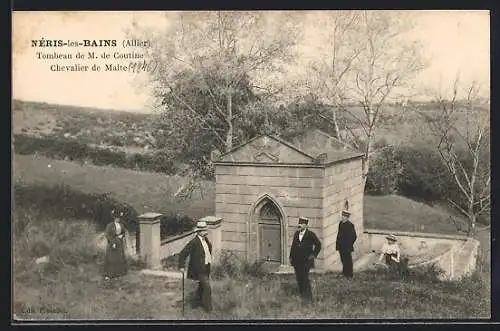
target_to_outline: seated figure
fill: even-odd
[[[384,259],[387,267],[392,275],[399,275],[401,278],[405,279],[407,275],[407,259],[402,259],[399,245],[395,236],[391,234],[391,235],[386,236],[387,241],[382,247],[380,256],[377,263],[381,263]]]

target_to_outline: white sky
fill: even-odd
[[[161,12],[74,12],[70,13],[58,12],[13,12],[13,98],[54,103],[146,112],[150,111],[150,100],[146,90],[138,90],[138,78],[127,72],[51,72],[48,68],[51,60],[36,60],[36,53],[40,48],[31,48],[31,40],[40,38],[69,40],[90,39],[114,39],[121,40],[126,37],[124,30],[130,26],[135,17],[142,25],[161,27],[166,22]],[[422,87],[433,89],[445,89],[456,76],[460,72],[461,81],[466,84],[476,80],[483,84],[485,93],[489,94],[490,68],[490,27],[488,11],[414,11],[417,24],[415,35],[424,45],[425,52],[431,61],[429,67],[418,76],[417,84]],[[53,52],[55,48],[44,48],[44,52]],[[66,64],[76,63],[70,60]],[[66,51],[62,47],[59,52]]]

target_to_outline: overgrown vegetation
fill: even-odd
[[[109,165],[122,168],[144,171],[159,172],[167,174],[172,174],[181,173],[181,169],[178,168],[177,164],[170,155],[162,151],[157,151],[153,153],[127,153],[121,150],[100,147],[90,145],[80,140],[75,140],[63,137],[49,136],[39,137],[20,134],[14,134],[14,150],[17,154],[24,155],[40,154],[53,159],[65,159],[82,163],[88,163],[96,165]]]
[[[445,202],[449,200],[459,201],[460,205],[466,205],[467,201],[463,197],[458,186],[437,153],[429,147],[423,146],[406,146],[380,145],[380,151],[373,159],[368,176],[365,192],[379,195],[398,194],[428,203]],[[478,222],[485,224],[490,224],[490,212],[486,209],[478,218]],[[461,159],[464,164],[471,164],[472,160],[463,153]],[[485,153],[481,155],[483,162],[489,162],[489,156]]]
[[[124,212],[123,220],[127,229],[132,232],[136,232],[138,228],[138,213],[133,207],[125,203],[118,201],[107,194],[87,194],[73,189],[67,185],[48,186],[39,184],[29,185],[17,181],[14,186],[14,191],[15,209],[21,211],[31,210],[32,212],[25,217],[21,217],[17,219],[15,231],[23,231],[31,217],[37,218],[68,219],[90,221],[97,230],[102,231],[112,219],[111,210],[118,209]],[[187,215],[165,214],[160,218],[161,238],[181,234],[193,229],[196,223],[192,218]]]
[[[314,309],[302,306],[297,296],[296,280],[293,275],[268,275],[262,265],[244,263],[228,253],[214,269],[212,287],[214,311],[210,314],[191,309],[186,302],[186,318],[222,319],[367,318],[400,318],[404,319],[427,318],[490,318],[490,305],[488,287],[481,273],[488,271],[480,268],[471,276],[456,282],[438,281],[436,268],[429,268],[413,271],[407,281],[388,278],[383,270],[359,272],[352,281],[346,281],[338,273],[316,274],[311,275],[315,304]],[[128,275],[116,283],[106,284],[102,281],[101,270],[103,253],[98,251],[93,243],[94,228],[91,223],[69,219],[56,220],[33,209],[26,211],[17,208],[12,221],[16,232],[13,240],[14,256],[14,312],[18,318],[37,319],[181,319],[181,287],[180,280],[144,276],[136,272],[133,264]],[[188,299],[197,284],[186,279],[186,297]],[[34,260],[41,255],[49,255],[49,262],[37,264]],[[21,229],[17,224],[26,224]],[[490,256],[481,256],[486,260]]]
[[[121,146],[136,147],[143,151],[146,146],[155,148],[155,136],[150,124],[154,121],[154,115],[120,111],[107,112],[100,109],[85,107],[55,105],[42,102],[33,102],[13,100],[13,111],[14,133],[21,131],[32,136],[50,136],[59,138],[76,139],[88,144],[97,144],[105,146]]]
[[[217,264],[214,268],[212,272],[212,276],[216,279],[233,278],[237,279],[241,279],[247,277],[255,277],[259,278],[265,276],[267,272],[266,273],[265,262],[263,261],[259,261],[249,262],[245,260],[240,258],[235,254],[229,251],[223,251]]]
[[[49,186],[41,184],[27,184],[18,180],[15,183],[13,192],[14,196],[15,209],[24,210],[35,209],[40,214],[48,218],[61,219],[89,220],[93,222],[98,230],[103,230],[112,219],[111,210],[116,209],[121,209],[124,213],[123,219],[127,228],[133,231],[136,231],[137,218],[138,214],[131,206],[114,199],[107,194],[87,194],[73,189],[67,185],[61,185]],[[22,217],[19,222],[23,221]]]

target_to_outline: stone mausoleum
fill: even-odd
[[[300,216],[310,219],[309,228],[317,234],[322,243],[323,248],[316,262],[316,268],[328,269],[339,263],[339,257],[334,248],[342,209],[348,208],[359,237],[357,245],[362,240],[363,228],[363,201],[362,154],[321,131],[308,132],[288,141],[267,135],[258,136],[224,154],[212,156],[216,173],[216,205],[215,214],[222,219],[221,249],[231,251],[251,261],[264,260],[282,265],[289,264],[289,252],[294,233]]]

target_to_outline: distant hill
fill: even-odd
[[[98,145],[102,147],[118,147],[126,152],[137,153],[142,153],[155,148],[156,136],[163,133],[154,131],[153,124],[158,122],[155,118],[156,114],[148,114],[125,111],[53,104],[40,102],[13,100],[13,134],[24,134],[32,136],[51,136],[77,139],[84,143]],[[395,142],[407,140],[409,130],[408,126],[413,126],[413,120],[403,124],[398,119],[394,120],[394,114],[401,119],[405,116],[400,106],[391,106],[383,118],[383,123],[378,130],[379,137],[383,137],[390,142]],[[363,111],[361,107],[352,105],[350,112],[359,118],[363,116]],[[346,114],[346,118],[351,122],[351,129],[356,132],[357,120],[351,119],[352,115]],[[402,129],[394,130],[395,126]]]
[[[14,134],[19,133],[35,136],[58,136],[71,139],[77,139],[81,142],[103,146],[115,146],[123,148],[130,152],[141,152],[153,149],[156,141],[153,130],[154,114],[144,114],[125,111],[51,104],[43,102],[34,102],[13,100],[13,119],[12,128]]]
[[[116,148],[128,153],[147,153],[153,151],[159,137],[164,135],[163,131],[154,129],[154,124],[158,122],[155,114],[134,113],[134,112],[115,110],[52,104],[40,102],[13,100],[13,132],[34,136],[51,136],[77,139],[83,143]],[[375,133],[376,139],[384,144],[401,145],[410,145],[416,142],[431,139],[430,133],[426,133],[427,127],[422,117],[408,108],[398,104],[390,104],[379,120],[380,121]],[[365,111],[358,105],[351,105],[348,112],[344,114],[346,120],[350,122],[350,127],[348,131],[357,132],[363,138],[363,130],[359,125],[359,118],[363,118]],[[429,112],[438,109],[435,102],[413,104]],[[457,126],[465,125],[466,116],[457,121]],[[347,134],[342,129],[341,136]],[[431,144],[430,140],[426,144]]]

